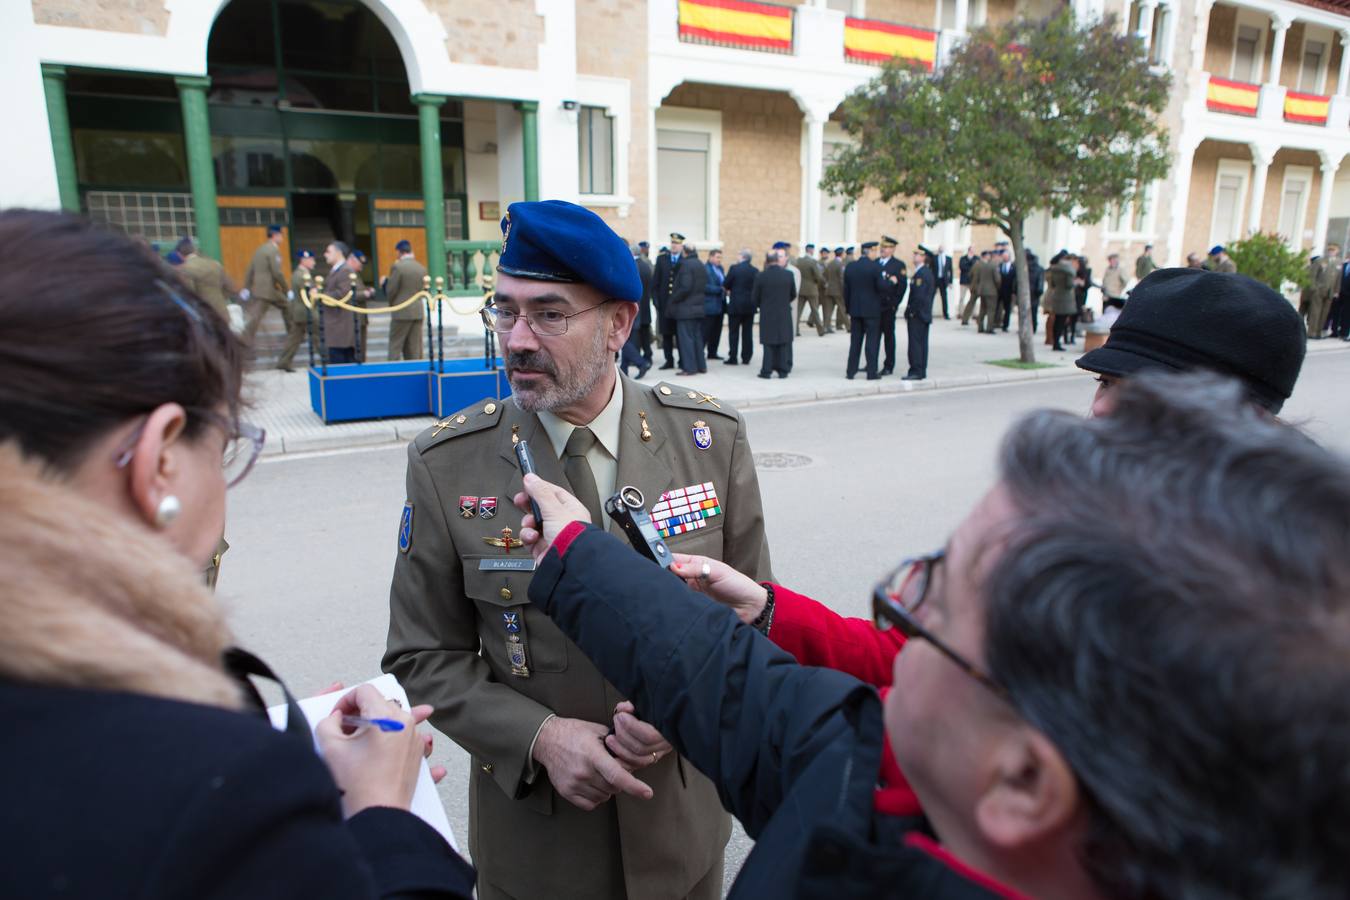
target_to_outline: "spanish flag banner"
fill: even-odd
[[[679,35],[681,40],[774,52],[791,53],[793,41],[793,8],[744,0],[679,0]]]
[[[1218,78],[1210,75],[1207,91],[1207,108],[1213,111],[1255,116],[1258,110],[1259,86],[1255,85]]]
[[[1287,92],[1284,107],[1284,117],[1287,121],[1306,124],[1325,125],[1329,117],[1329,97],[1324,96],[1292,92]]]
[[[894,57],[919,64],[931,72],[935,65],[938,33],[934,31],[878,21],[848,17],[845,21],[845,56],[849,61],[868,63],[882,63]]]

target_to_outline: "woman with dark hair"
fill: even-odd
[[[402,709],[367,685],[347,694],[316,732],[323,759],[294,703],[287,732],[273,730],[247,675],[273,677],[263,662],[237,649],[200,575],[223,530],[226,489],[246,475],[262,446],[263,432],[239,419],[243,349],[224,320],[145,247],[72,217],[51,212],[0,212],[0,557],[0,714],[7,724],[0,759],[6,801],[0,814],[0,882],[13,897],[469,897],[473,873],[434,830],[407,811],[429,739],[414,730],[431,708]],[[390,731],[344,725],[343,716],[394,719],[403,727]],[[46,263],[52,259],[80,260],[78,280]]]

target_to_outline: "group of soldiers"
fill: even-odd
[[[1299,310],[1306,322],[1309,339],[1318,340],[1329,337],[1350,341],[1350,263],[1341,258],[1341,248],[1333,243],[1326,247],[1325,255],[1312,258],[1309,265],[1308,284],[1301,293]]]
[[[309,249],[299,249],[294,255],[294,269],[286,276],[281,248],[286,236],[282,226],[268,225],[266,240],[256,249],[245,272],[242,288],[236,289],[221,263],[204,255],[193,238],[184,237],[166,258],[186,284],[228,320],[232,298],[248,304],[246,318],[236,326],[246,344],[253,347],[261,322],[272,309],[280,316],[287,337],[275,368],[292,373],[294,357],[308,334],[318,353],[320,316],[324,325],[324,351],[328,363],[357,362],[364,356],[356,313],[323,303],[317,315],[302,300],[304,292],[317,293],[314,278],[318,257]],[[427,268],[416,258],[410,241],[402,240],[395,245],[396,259],[387,276],[376,285],[366,284],[361,276],[368,259],[364,253],[339,241],[330,242],[323,251],[328,273],[324,294],[341,297],[351,290],[350,305],[366,306],[381,290],[391,307],[398,307],[391,314],[388,360],[419,359],[423,356],[422,330],[425,319],[425,303],[404,303],[423,289]]]

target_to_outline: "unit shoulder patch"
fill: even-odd
[[[414,443],[419,453],[424,453],[433,447],[456,437],[488,429],[498,424],[506,401],[489,398],[485,398],[451,415],[446,416],[420,433],[416,438]]]
[[[703,413],[720,414],[732,419],[739,419],[738,413],[730,404],[714,395],[685,386],[663,382],[653,387],[650,393],[659,400],[662,406],[696,411]]]

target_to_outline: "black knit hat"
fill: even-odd
[[[1300,315],[1289,301],[1269,287],[1247,276],[1186,268],[1156,269],[1131,291],[1123,312],[1113,325],[1106,344],[1083,355],[1076,364],[1086,370],[1122,378],[1147,369],[1191,370],[1205,369],[1233,376],[1243,381],[1254,402],[1277,414],[1293,389],[1306,353],[1306,335]]]

